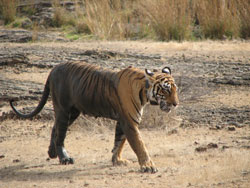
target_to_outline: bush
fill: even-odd
[[[17,17],[14,21],[9,24],[10,27],[17,28],[32,29],[32,22],[29,18],[25,17]]]

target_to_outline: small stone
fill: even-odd
[[[194,145],[198,145],[199,144],[196,140],[194,143]]]
[[[203,152],[207,151],[207,147],[200,146],[200,147],[195,148],[195,151],[198,152]]]
[[[223,146],[222,149],[224,150],[230,148],[229,146]]]
[[[228,129],[228,131],[235,131],[236,130],[234,126],[229,126]]]
[[[13,163],[17,163],[21,161],[19,159],[15,159],[14,161],[13,159]]]
[[[206,146],[209,148],[218,148],[218,145],[215,143],[210,143]]]
[[[177,129],[173,129],[169,131],[168,130],[168,135],[177,134],[178,133]]]
[[[90,183],[86,182],[84,183],[84,187],[86,187],[90,185],[88,184]]]
[[[216,129],[221,130],[223,127],[220,125],[216,125]]]
[[[223,128],[224,127],[220,125],[217,125],[212,127],[208,128],[211,130],[222,130]]]

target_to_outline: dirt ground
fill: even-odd
[[[91,188],[100,187],[114,188],[119,187],[160,187],[164,188],[201,187],[236,187],[245,188],[250,187],[250,41],[215,41],[170,43],[156,42],[98,42],[55,42],[19,43],[0,43],[0,187],[87,187]],[[74,165],[60,165],[57,159],[48,159],[47,153],[53,121],[53,111],[50,100],[40,115],[32,120],[25,120],[17,118],[10,109],[8,101],[12,97],[18,100],[17,108],[25,112],[31,111],[37,104],[43,90],[43,85],[52,67],[59,63],[82,60],[112,69],[119,70],[131,65],[139,68],[160,69],[165,66],[170,66],[179,88],[180,105],[175,111],[168,114],[162,112],[156,107],[146,106],[141,126],[141,134],[151,156],[159,170],[156,174],[140,173],[136,156],[127,143],[123,155],[130,162],[128,166],[113,167],[111,161],[115,122],[101,118],[97,119],[82,116],[71,126],[66,138],[65,144],[69,154],[76,160]]]

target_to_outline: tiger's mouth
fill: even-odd
[[[169,113],[171,111],[172,107],[172,105],[167,103],[168,102],[162,101],[160,101],[160,109],[165,112]]]
[[[164,100],[162,100],[158,98],[157,101],[150,101],[150,104],[153,105],[159,105],[161,110],[165,112],[169,113],[174,106],[168,103]]]

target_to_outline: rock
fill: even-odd
[[[230,146],[225,146],[225,145],[221,148],[224,150],[230,148]]]
[[[0,67],[3,66],[13,66],[17,64],[28,64],[29,59],[25,56],[27,55],[21,54],[0,54]]]
[[[28,42],[32,40],[32,33],[30,31],[19,29],[9,30],[3,29],[1,30],[0,31],[0,42],[12,42],[21,43]]]
[[[13,159],[13,163],[19,163],[21,161],[19,159],[15,159],[14,161]]]
[[[217,147],[219,146],[215,143],[211,143],[207,144],[207,146],[202,146],[195,148],[195,151],[198,152],[203,152],[207,151],[207,149],[219,148]]]
[[[0,159],[5,158],[5,156],[4,155],[0,155]]]
[[[207,146],[207,148],[210,148],[208,149],[213,148],[218,148],[218,145],[215,143],[209,143]]]
[[[88,187],[89,185],[88,181],[87,183],[86,181],[84,184],[84,187]]]
[[[177,129],[173,129],[169,131],[168,132],[167,134],[169,135],[176,134],[178,133]]]
[[[214,126],[209,128],[211,130],[219,130],[223,129],[223,126],[219,125]]]
[[[237,122],[229,122],[229,125],[233,127],[233,126],[239,128],[241,128],[245,126],[241,124],[240,124]]]
[[[250,149],[250,145],[246,145],[242,146],[242,148],[246,149]]]
[[[194,151],[199,152],[203,152],[207,151],[207,147],[201,146],[194,149],[196,150]]]
[[[236,130],[234,126],[230,126],[226,129],[228,129],[228,131],[235,131]]]
[[[216,129],[219,130],[223,129],[223,126],[219,125],[216,125]]]
[[[194,145],[198,145],[199,144],[196,140],[194,143]]]

